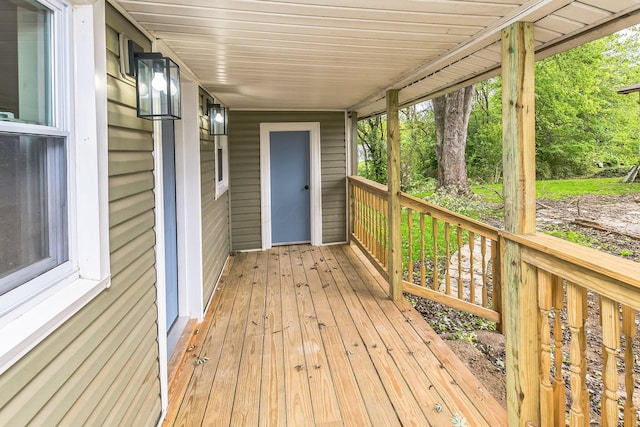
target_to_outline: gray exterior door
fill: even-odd
[[[311,238],[310,223],[310,131],[280,131],[278,132],[270,132],[270,154],[272,245],[279,244],[310,242]]]
[[[166,120],[162,122],[162,145],[164,210],[165,256],[166,312],[166,325],[168,333],[178,316],[178,281],[177,248],[177,229],[176,196],[175,153],[175,147],[174,124],[173,120]]]

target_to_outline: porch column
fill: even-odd
[[[347,175],[352,176],[358,176],[358,165],[359,161],[358,152],[358,128],[357,130],[358,119],[357,112],[349,112],[347,118],[347,142],[348,140],[347,148],[349,155],[349,159]],[[353,188],[347,183],[347,187],[349,204],[348,215],[349,216],[348,220],[347,241],[351,241],[351,236],[354,230],[354,201]]]
[[[402,270],[401,247],[401,210],[399,198],[400,186],[400,137],[398,103],[398,91],[394,89],[386,92],[387,124],[387,154],[388,160],[387,175],[389,197],[388,208],[388,218],[389,238],[388,242],[389,278],[389,295],[392,300],[399,300],[402,296]]]
[[[502,89],[504,201],[505,227],[507,231],[520,234],[533,233],[536,229],[535,158],[534,51],[534,32],[532,23],[516,22],[502,31]],[[520,248],[517,244],[507,241],[505,245],[504,262],[505,323],[507,376],[507,405],[509,426],[525,426],[528,421],[538,426],[540,422],[539,405],[539,372],[537,328],[537,290],[535,270],[521,262]]]
[[[349,143],[348,149],[349,151],[349,171],[350,175],[357,176],[358,174],[358,165],[359,161],[358,152],[358,131],[357,127],[358,123],[358,116],[357,112],[349,112],[347,119],[349,124],[348,129],[349,135],[347,136]]]

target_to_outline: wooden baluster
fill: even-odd
[[[445,222],[444,224],[445,230],[445,286],[445,293],[449,296],[451,293],[451,287],[450,266],[451,258],[450,251],[450,227],[449,223]]]
[[[502,250],[503,240],[500,239],[496,240],[491,240],[492,283],[492,301],[491,308],[495,311],[499,312],[502,320],[504,320],[502,286],[502,267],[503,259]],[[502,327],[504,326],[501,322],[496,325],[498,331],[503,332]]]
[[[358,207],[359,212],[358,216],[359,228],[358,239],[359,237],[360,242],[364,243],[364,220],[365,216],[364,207],[364,199],[363,201],[364,196],[363,191],[360,187],[358,190]]]
[[[620,323],[619,304],[615,301],[601,295],[600,300],[600,308],[602,332],[602,369],[603,391],[601,401],[601,408],[602,412],[601,421],[601,425],[605,427],[616,427],[618,423],[618,376],[616,356],[620,346]]]
[[[413,215],[413,210],[407,207],[407,226],[408,230],[407,234],[408,246],[408,261],[407,265],[408,273],[408,277],[407,281],[413,284],[413,246],[412,229],[413,225],[412,221]]]
[[[384,244],[384,238],[383,227],[384,221],[383,200],[380,196],[378,199],[379,215],[379,221],[378,225],[379,229],[378,231],[379,235],[379,245],[381,254],[381,260],[384,266],[385,264],[386,257],[385,256],[386,248]]]
[[[437,219],[432,217],[432,228],[433,250],[433,289],[439,292],[438,262],[438,246],[437,242],[438,236],[438,224]]]
[[[354,237],[359,237],[359,209],[358,188],[354,186],[352,187],[353,205],[353,213],[352,211],[353,219],[353,230],[350,231],[356,236]]]
[[[376,216],[376,225],[375,223],[376,238],[377,258],[382,263],[384,263],[384,259],[382,255],[384,251],[382,245],[381,231],[382,229],[381,225],[382,221],[381,216],[381,199],[379,196],[375,196]]]
[[[376,259],[380,260],[378,253],[378,244],[377,246],[378,239],[376,225],[377,220],[378,222],[378,210],[376,207],[376,202],[377,198],[374,194],[370,194],[369,202],[371,205],[371,252]]]
[[[553,387],[551,380],[551,362],[552,354],[550,320],[550,315],[553,305],[553,286],[551,273],[543,270],[538,270],[538,325],[540,344],[540,373],[541,377],[540,384],[540,405],[541,425],[546,426],[553,426],[556,419],[554,413],[555,409]]]
[[[364,227],[363,234],[363,244],[366,249],[370,251],[370,240],[369,235],[370,223],[369,218],[370,220],[370,213],[368,204],[369,200],[369,193],[365,191],[363,195],[364,224],[363,229]]]
[[[623,325],[622,330],[625,340],[625,384],[626,398],[624,408],[624,426],[634,426],[637,422],[637,409],[634,403],[634,394],[635,384],[634,371],[635,363],[633,349],[633,343],[636,333],[636,324],[635,322],[636,314],[635,310],[623,305],[622,310]]]
[[[565,420],[566,406],[566,393],[565,384],[562,376],[563,358],[563,352],[562,318],[561,316],[564,305],[564,292],[563,281],[557,276],[552,276],[552,283],[554,324],[553,328],[554,346],[554,376],[552,381],[554,396],[554,402],[555,426],[564,426],[566,422]]]
[[[570,379],[572,400],[572,404],[570,410],[570,427],[587,427],[589,424],[589,407],[585,407],[584,403],[587,402],[583,396],[586,382],[586,377],[583,347],[585,341],[584,314],[587,309],[584,303],[584,299],[585,289],[573,283],[567,282],[567,318],[569,329],[571,334],[570,347]]]
[[[581,371],[585,373],[585,381],[582,382],[582,407],[587,416],[588,426],[590,415],[590,402],[589,393],[586,381],[587,363],[586,353],[587,341],[585,325],[588,318],[588,289],[583,288],[582,296],[583,298],[583,328],[582,332],[579,336],[580,338],[581,358],[583,366]]]
[[[370,250],[373,255],[377,258],[377,253],[376,240],[377,242],[376,233],[376,227],[377,213],[375,204],[376,200],[376,196],[370,192],[369,196],[370,216],[371,214],[370,221]]]
[[[426,287],[426,271],[425,260],[426,262],[425,253],[425,214],[421,212],[420,215],[420,234],[421,238],[420,245],[421,243],[420,250],[420,258],[421,262],[420,267],[420,282],[421,286]]]
[[[375,207],[375,197],[371,192],[369,195],[370,221],[370,247],[371,251],[375,254],[376,249],[375,242],[376,242],[375,229],[376,214]]]
[[[371,193],[369,193],[369,250],[375,254],[376,248],[376,237],[375,233],[376,227],[376,212],[374,204],[375,202],[375,196]]]
[[[462,241],[463,243],[462,234],[462,229],[458,226],[456,230],[457,240],[458,262],[458,299],[463,300],[463,280],[462,275],[463,277],[462,266]]]
[[[361,236],[362,243],[366,249],[368,244],[367,229],[368,222],[367,221],[368,216],[367,201],[367,194],[363,189],[362,200],[362,222],[363,220],[362,229],[362,238]]]
[[[373,206],[374,198],[373,194],[369,192],[369,250],[375,254],[375,244],[376,238],[374,233],[376,221],[375,210]]]
[[[486,308],[488,305],[488,299],[487,276],[487,269],[486,250],[487,240],[485,236],[481,236],[480,242],[481,244],[481,251],[482,273],[482,306]]]
[[[378,249],[379,253],[378,258],[381,264],[386,267],[386,249],[384,243],[383,226],[385,215],[383,211],[383,201],[382,197],[375,195],[376,215],[376,223],[375,225],[376,229],[375,244]]]
[[[388,250],[388,238],[389,234],[388,225],[388,201],[385,199],[383,199],[383,235],[384,261],[384,267],[388,267],[389,263],[388,256],[389,251]]]
[[[469,231],[468,230],[469,248],[470,256],[469,260],[470,270],[469,275],[470,275],[469,279],[470,293],[470,301],[472,304],[476,304],[475,295],[474,267],[474,252],[475,240],[474,242],[475,237],[473,232]]]

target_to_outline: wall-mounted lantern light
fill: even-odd
[[[144,53],[142,48],[133,41],[127,40],[129,61],[128,74],[136,78],[137,117],[153,120],[169,120],[180,119],[181,115],[180,94],[180,81],[179,68],[175,62],[159,53]]]
[[[227,135],[227,130],[228,120],[227,109],[219,104],[213,104],[207,101],[207,110],[210,122],[210,135]]]

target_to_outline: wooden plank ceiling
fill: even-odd
[[[499,73],[501,28],[515,21],[535,22],[536,48],[539,59],[640,22],[640,0],[263,0],[116,0],[118,4],[150,33],[167,45],[218,99],[233,109],[335,109],[357,111],[361,117],[384,110],[384,92],[390,88],[398,88],[400,103],[405,105]]]

